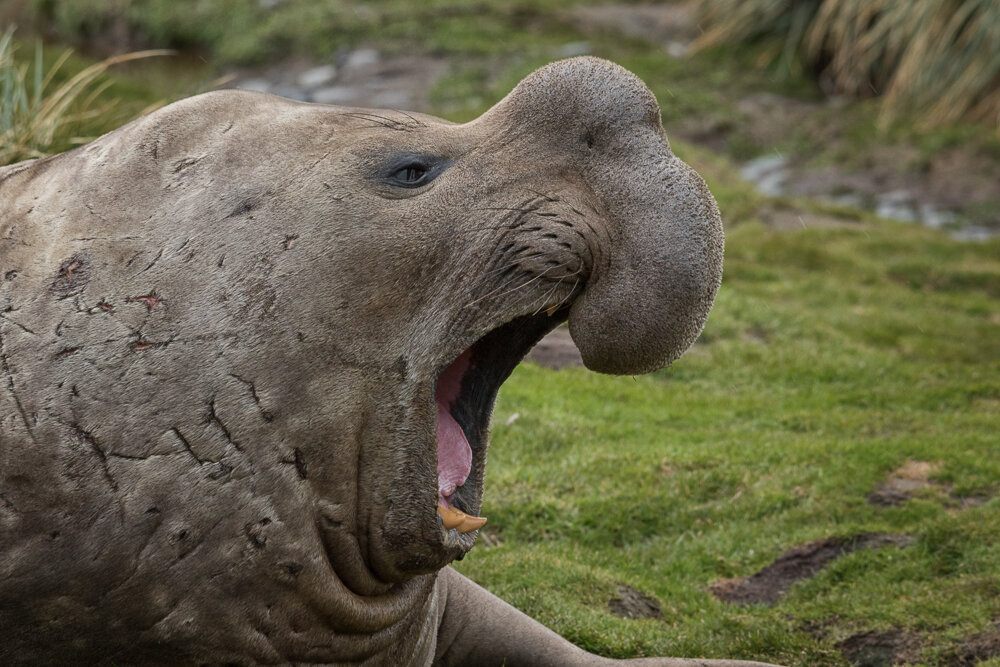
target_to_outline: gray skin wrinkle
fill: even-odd
[[[579,57],[539,69],[485,115],[463,126],[416,114],[302,104],[259,93],[222,91],[179,101],[69,153],[0,169],[0,664],[150,663],[603,664],[445,566],[471,549],[476,534],[445,533],[437,517],[434,382],[442,369],[477,340],[511,319],[554,308],[543,330],[566,318],[590,369],[633,374],[659,368],[681,354],[699,334],[720,281],[723,240],[719,213],[701,178],[669,152],[654,97],[635,76],[607,61]],[[385,170],[404,154],[436,156],[448,164],[430,184],[409,190],[387,182]],[[485,454],[475,460],[467,505],[479,512]],[[640,664],[736,664],[653,659]]]

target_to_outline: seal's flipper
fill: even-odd
[[[637,666],[656,667],[771,667],[764,663],[726,660],[697,660],[666,658],[649,658],[621,661],[601,657],[586,652],[449,567],[442,570],[438,578],[439,598],[442,602],[437,645],[434,664],[442,666],[472,665],[517,667],[521,666],[544,667],[560,667],[566,665],[594,666],[624,663]]]

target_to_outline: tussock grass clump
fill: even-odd
[[[11,28],[0,36],[0,165],[43,156],[86,142],[89,138],[76,136],[75,132],[86,122],[108,113],[115,101],[103,96],[111,82],[103,76],[110,67],[125,62],[153,56],[168,55],[171,51],[159,50],[141,51],[111,57],[88,66],[67,78],[63,69],[72,52],[67,50],[49,66],[45,65],[41,43],[37,44],[30,62],[21,62]]]
[[[1000,5],[994,0],[762,0],[698,0],[706,31],[699,40],[700,47],[735,42],[759,42],[767,45],[761,55],[767,63],[799,56],[837,92],[858,96],[883,95],[883,120],[913,113],[932,125],[963,119],[1000,125]]]

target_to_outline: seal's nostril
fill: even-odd
[[[594,145],[595,141],[594,137],[592,133],[588,131],[584,136],[583,140],[586,145],[588,149],[592,149]]]

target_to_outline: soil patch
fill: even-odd
[[[889,546],[904,547],[912,542],[911,536],[879,533],[865,533],[849,537],[833,537],[794,547],[780,556],[771,564],[750,577],[719,580],[710,585],[711,592],[720,600],[738,604],[775,603],[786,593],[795,582],[812,577],[840,556],[862,549],[874,549]]]
[[[918,659],[920,642],[918,637],[898,629],[884,631],[868,631],[857,634],[837,643],[837,647],[851,664],[857,667],[886,667],[914,662]]]
[[[868,496],[869,503],[880,506],[897,506],[902,504],[924,489],[939,487],[930,480],[931,475],[937,472],[941,465],[937,463],[913,460],[907,460],[904,464],[890,474],[883,483]]]
[[[567,327],[561,326],[551,332],[537,344],[527,355],[527,359],[542,366],[558,370],[567,367],[583,366],[583,361],[580,353],[572,339]]]
[[[909,460],[890,474],[868,497],[869,504],[884,507],[894,507],[902,504],[926,491],[935,492],[942,498],[946,506],[953,509],[962,510],[977,507],[989,501],[992,496],[991,491],[982,491],[961,495],[957,493],[948,485],[930,479],[940,468],[940,463],[913,460]]]
[[[968,638],[962,643],[955,655],[953,664],[970,667],[988,659],[1000,657],[1000,621],[996,621],[989,629]]]
[[[649,618],[659,618],[663,616],[659,602],[654,598],[626,585],[619,585],[616,597],[609,600],[608,605],[610,611],[617,616],[630,619]]]

